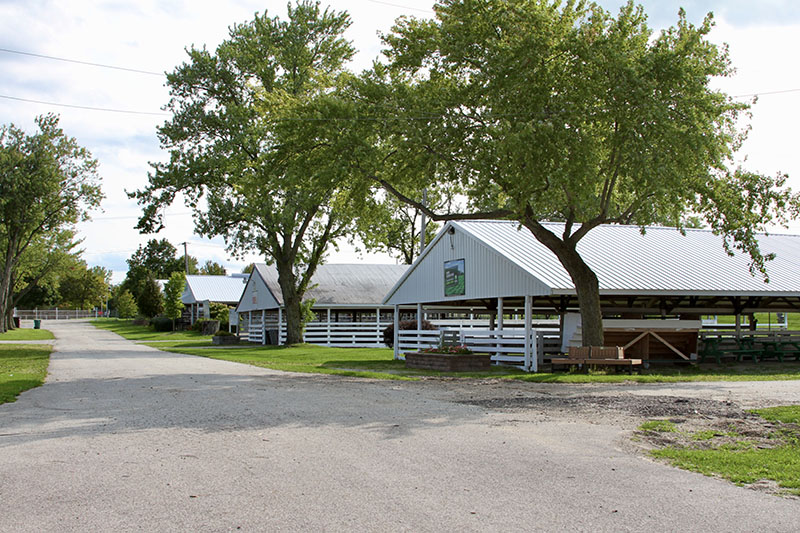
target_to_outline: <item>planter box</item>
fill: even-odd
[[[233,345],[239,343],[239,336],[212,336],[212,345]]]
[[[459,354],[427,353],[413,352],[405,354],[406,367],[420,369],[448,372],[482,371],[490,369],[491,361],[491,356],[488,354]]]

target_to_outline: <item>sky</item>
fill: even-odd
[[[98,159],[105,200],[89,222],[78,225],[86,263],[110,268],[115,284],[125,279],[126,259],[150,238],[166,238],[182,253],[182,242],[188,242],[188,251],[202,263],[210,259],[222,264],[231,272],[239,272],[248,263],[265,259],[255,255],[231,259],[221,238],[205,239],[195,234],[190,209],[179,203],[166,210],[166,228],[156,235],[141,235],[135,229],[140,207],[124,193],[145,187],[151,162],[164,160],[167,154],[160,149],[155,129],[170,117],[161,110],[169,99],[163,74],[185,61],[187,46],[214,48],[228,36],[229,26],[251,20],[255,12],[285,15],[286,1],[118,0],[0,0],[0,124],[13,124],[33,133],[35,116],[50,112],[60,115],[60,126]],[[752,110],[749,138],[738,155],[744,167],[767,174],[788,173],[790,186],[800,191],[797,125],[800,121],[800,69],[795,68],[800,42],[800,3],[795,0],[762,0],[756,3],[743,0],[647,0],[642,2],[651,27],[658,30],[675,24],[679,8],[683,6],[691,23],[700,24],[708,11],[714,12],[716,24],[710,38],[717,43],[728,43],[736,74],[733,78],[714,81],[714,86],[736,96],[760,95]],[[346,35],[359,51],[351,67],[356,73],[370,66],[382,49],[379,32],[387,32],[398,16],[432,17],[432,0],[328,0],[321,3],[350,13],[353,24]],[[327,261],[337,263],[367,262],[374,263],[395,262],[386,254],[359,254],[344,242],[337,251],[332,251]],[[599,3],[612,12],[618,10],[622,0],[603,0]],[[800,223],[791,223],[788,231],[800,234]],[[90,63],[123,68],[109,68],[85,64]]]

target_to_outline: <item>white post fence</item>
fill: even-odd
[[[530,330],[530,336],[526,339],[525,328],[486,329],[480,330],[471,328],[462,330],[400,330],[398,337],[398,348],[400,353],[413,351],[439,346],[444,331],[458,332],[461,344],[478,353],[490,353],[493,363],[503,364],[520,368],[527,371],[536,371],[543,358],[545,333],[540,331]],[[529,348],[526,351],[526,341]]]

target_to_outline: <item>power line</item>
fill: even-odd
[[[90,62],[79,60],[58,57],[22,51],[0,48],[0,52],[22,55],[52,60],[79,64],[97,67],[124,71],[155,76],[164,77],[163,73],[110,65]]]
[[[160,112],[151,112],[126,110],[111,108],[104,108],[80,105],[66,104],[30,99],[16,97],[5,95],[0,95],[0,98],[17,101],[47,105],[52,106],[87,110],[108,112],[139,115],[160,116],[172,116],[168,113]]]
[[[372,3],[378,4],[410,10],[428,13],[434,13],[434,11],[427,9],[418,8],[387,2],[379,0],[366,0]]]
[[[800,88],[794,88],[796,89],[791,89],[771,91],[762,92],[758,93],[744,94],[740,95],[732,96],[732,98],[739,98],[754,97],[768,95],[783,94],[796,92],[800,92]]]

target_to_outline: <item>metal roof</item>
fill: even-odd
[[[246,284],[247,279],[240,276],[191,275],[186,276],[186,285],[182,297],[183,304],[191,304],[199,302],[206,301],[234,304],[238,303]]]
[[[318,267],[312,279],[311,286],[304,299],[315,299],[315,306],[351,306],[355,305],[378,306],[386,294],[408,269],[408,265],[382,264],[323,264]],[[284,301],[280,287],[276,267],[256,263],[255,268],[281,307]]]
[[[648,227],[643,234],[638,226],[603,225],[592,230],[578,243],[578,252],[598,276],[601,294],[649,294],[755,296],[761,295],[800,296],[800,276],[797,269],[800,264],[800,236],[780,234],[759,234],[757,238],[763,254],[776,253],[776,259],[767,262],[768,284],[760,274],[750,275],[750,256],[737,252],[731,257],[724,250],[721,237],[708,230],[687,229],[685,236],[674,228]],[[419,266],[451,227],[457,232],[462,231],[523,270],[549,288],[550,294],[576,294],[570,277],[553,253],[535,239],[529,230],[512,221],[449,221],[412,267],[387,295],[384,301],[389,302],[401,286]],[[545,222],[546,227],[558,235],[563,231],[563,224]]]

